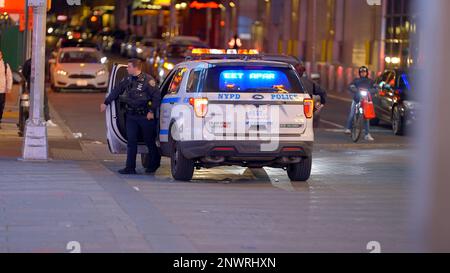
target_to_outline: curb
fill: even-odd
[[[414,145],[410,144],[386,144],[378,143],[380,144],[374,143],[344,143],[342,144],[314,144],[314,149],[320,149],[339,150],[364,149],[368,149],[366,150],[375,149],[409,149],[414,148]]]

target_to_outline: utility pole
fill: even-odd
[[[315,0],[313,1],[312,28],[312,68],[311,73],[315,73],[317,71],[316,66],[317,59],[316,57],[316,53],[317,31],[317,1]]]
[[[48,149],[47,130],[46,125],[42,117],[43,107],[43,99],[45,90],[45,47],[46,25],[47,0],[28,0],[28,4],[33,10],[34,19],[33,26],[33,31],[31,75],[31,110],[30,117],[27,121],[25,131],[25,136],[22,159],[28,161],[48,161]]]
[[[29,38],[29,29],[28,31],[29,23],[29,13],[28,4],[28,0],[25,0],[25,7],[24,11],[25,15],[25,27],[24,34],[23,51],[24,61],[26,61],[29,57],[28,52],[29,52],[28,48],[29,44],[28,36]]]
[[[387,4],[388,6],[387,0],[383,0],[382,3],[381,9],[382,9],[381,23],[380,42],[379,51],[378,70],[379,72],[383,72],[385,68],[385,58],[386,44],[385,40],[386,34],[386,26]]]
[[[170,5],[170,20],[169,27],[170,37],[171,37],[175,36],[177,19],[177,14],[175,6],[175,0],[171,0]]]

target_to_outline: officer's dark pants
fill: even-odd
[[[157,147],[155,143],[156,131],[156,121],[154,120],[149,121],[145,116],[131,115],[127,115],[126,122],[126,129],[128,142],[127,149],[127,154],[126,169],[136,169],[136,162],[137,150],[139,131],[141,131],[143,135],[144,142],[148,148],[149,154],[149,162],[148,166],[143,166],[150,169],[155,169],[159,167],[161,158]]]

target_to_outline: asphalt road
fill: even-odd
[[[312,178],[306,183],[291,183],[283,170],[268,168],[253,170],[237,167],[227,167],[197,170],[191,183],[182,183],[173,180],[170,175],[170,165],[168,159],[164,158],[162,166],[155,175],[145,175],[142,168],[138,168],[139,176],[119,176],[115,171],[122,167],[125,159],[123,155],[111,155],[106,147],[105,118],[99,111],[99,105],[103,100],[105,93],[50,93],[50,102],[72,132],[82,133],[81,142],[87,151],[92,154],[93,161],[101,164],[123,183],[115,184],[99,179],[99,183],[131,217],[140,231],[152,230],[161,236],[147,238],[153,248],[162,251],[286,252],[309,251],[337,251],[368,252],[367,245],[370,241],[380,242],[382,251],[407,251],[413,248],[409,230],[410,185],[408,181],[410,151],[404,148],[395,150],[389,144],[406,142],[407,138],[392,136],[388,127],[377,127],[374,131],[375,138],[383,139],[380,146],[348,146],[334,149],[318,146],[314,152]],[[321,128],[316,131],[316,138],[329,144],[346,142],[350,145],[348,138],[342,134],[340,124],[344,124],[349,105],[345,100],[330,98],[327,108],[323,113]]]

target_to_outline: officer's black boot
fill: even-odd
[[[123,174],[136,174],[136,173],[135,169],[123,168],[125,169],[122,169],[118,170],[118,173]]]

